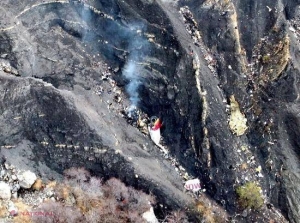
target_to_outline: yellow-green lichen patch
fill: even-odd
[[[232,132],[238,136],[240,136],[244,134],[247,129],[247,120],[244,114],[242,112],[241,114],[240,108],[238,103],[235,99],[234,95],[233,94],[230,98],[230,108],[231,112],[230,115],[229,126]]]

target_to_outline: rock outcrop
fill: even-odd
[[[17,176],[18,182],[19,180],[20,187],[28,189],[28,188],[32,188],[31,187],[35,182],[37,178],[35,174],[36,173],[34,173],[30,171],[22,171],[24,172],[20,172]]]

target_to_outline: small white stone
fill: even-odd
[[[263,178],[263,175],[260,173],[258,173],[258,177]]]
[[[51,191],[47,191],[46,194],[47,197],[52,197],[54,195],[53,191],[49,190]]]
[[[186,169],[181,166],[179,166],[179,169],[182,171],[186,171],[184,170]]]

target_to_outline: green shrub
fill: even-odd
[[[263,201],[264,203],[260,190],[261,192],[261,187],[260,187],[254,182],[249,182],[244,185],[240,186],[236,189],[236,193],[237,193],[239,200],[240,205],[245,208],[251,208],[258,209],[263,205]]]
[[[264,64],[269,62],[270,60],[270,55],[265,55],[262,57],[262,61]]]

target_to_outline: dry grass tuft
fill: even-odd
[[[32,188],[35,190],[39,190],[38,191],[42,189],[44,187],[43,183],[41,179],[37,179],[33,185],[32,184]]]
[[[8,211],[5,205],[0,201],[1,202],[0,205],[0,218],[4,218],[8,215]]]
[[[242,170],[246,170],[248,167],[247,163],[242,163],[240,166],[241,171]]]
[[[55,181],[50,181],[46,186],[46,188],[49,188],[54,189],[56,186],[57,182]]]
[[[203,222],[210,223],[223,223],[224,221],[224,219],[220,216],[216,214],[212,211],[211,207],[206,205],[204,202],[200,201],[199,200],[196,204],[196,211],[201,215],[202,219]]]

